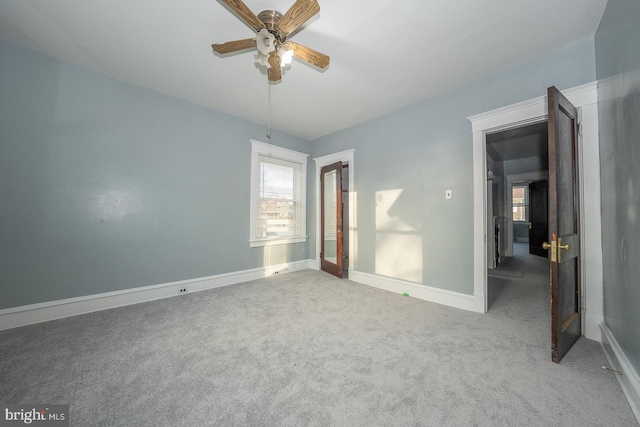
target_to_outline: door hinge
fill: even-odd
[[[577,132],[579,137],[582,138],[583,134],[583,128],[581,123],[578,123],[577,126]]]
[[[581,312],[586,312],[586,297],[584,296],[580,296],[580,302]]]

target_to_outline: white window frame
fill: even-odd
[[[258,247],[283,244],[296,243],[302,243],[307,241],[306,228],[306,182],[307,160],[309,154],[303,153],[255,140],[250,140],[252,149],[251,152],[251,174],[250,207],[250,247]],[[284,237],[280,236],[276,237],[258,238],[257,235],[259,208],[260,186],[260,170],[261,158],[268,157],[279,163],[283,162],[294,164],[299,166],[299,171],[293,179],[297,181],[293,185],[298,189],[297,193],[299,198],[298,203],[301,222],[301,234],[288,237]]]
[[[529,196],[528,183],[519,183],[512,185],[511,190],[512,195],[511,202],[512,208],[511,215],[513,223],[519,223],[517,224],[527,223],[529,220]],[[513,201],[513,190],[516,188],[524,188],[524,203],[519,205],[524,206],[525,210],[525,220],[516,220],[513,215],[513,207],[515,207],[515,203]]]

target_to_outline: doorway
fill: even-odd
[[[488,227],[487,241],[495,241],[492,231],[499,230],[495,251],[499,253],[497,264],[505,257],[513,256],[513,242],[529,242],[528,222],[531,211],[528,184],[548,178],[548,132],[547,120],[536,123],[486,134],[487,194],[487,217],[490,223],[495,223],[495,227]]]
[[[563,96],[577,108],[576,115],[579,126],[579,143],[574,152],[577,159],[577,170],[573,171],[579,185],[575,189],[579,206],[577,213],[579,231],[582,237],[576,244],[571,244],[570,261],[575,253],[579,253],[582,259],[591,261],[580,263],[578,275],[583,279],[581,296],[583,335],[592,340],[601,341],[600,325],[603,320],[603,279],[602,262],[600,201],[598,119],[597,81],[562,91]],[[546,120],[550,108],[557,113],[558,105],[549,105],[550,94],[468,117],[472,125],[473,143],[474,197],[473,201],[474,219],[473,245],[474,249],[474,311],[487,312],[487,225],[486,210],[487,192],[486,138],[488,134]],[[551,196],[551,181],[549,200],[557,203],[556,195]],[[562,250],[570,248],[564,243]],[[555,208],[550,205],[549,212]],[[555,94],[553,98],[560,99]],[[562,262],[568,261],[564,257]]]
[[[338,162],[322,167],[320,171],[320,265],[321,269],[340,278],[347,278],[349,257],[348,253],[349,243],[348,237],[344,238],[345,230],[349,230],[349,165]]]
[[[543,201],[540,196],[541,188],[546,188],[548,176],[548,122],[544,120],[539,122],[486,134],[487,194],[487,251],[489,258],[487,268],[488,283],[487,290],[487,309],[491,310],[492,304],[501,298],[512,301],[518,298],[529,298],[532,294],[522,286],[548,287],[549,267],[546,252],[540,252],[537,247],[540,233],[545,235],[542,241],[546,240],[546,217],[540,219],[540,212],[547,209],[546,194]],[[543,306],[546,302],[544,292],[535,294],[543,298],[540,302]],[[505,297],[507,290],[510,297]]]
[[[342,221],[342,241],[341,274],[342,278],[353,277],[353,272],[357,262],[357,247],[356,243],[357,223],[357,196],[356,189],[354,184],[355,168],[355,150],[351,149],[340,152],[314,158],[315,166],[315,174],[316,214],[315,218],[316,228],[315,251],[315,269],[322,270],[322,236],[323,232],[322,215],[322,192],[321,169],[337,162],[342,162],[341,172],[342,188],[340,193]]]
[[[583,294],[586,298],[581,302],[585,305],[584,318],[584,335],[589,339],[601,341],[600,323],[604,320],[603,309],[603,283],[600,199],[600,160],[598,129],[598,109],[597,82],[593,82],[562,91],[575,106],[580,107],[581,123],[580,131],[581,143],[577,151],[580,189],[580,222],[583,238],[580,242],[579,249],[584,259],[590,261],[582,263]],[[468,117],[472,127],[473,143],[473,251],[474,255],[473,279],[474,285],[473,310],[482,313],[487,312],[487,231],[486,202],[487,191],[486,134],[547,120],[547,97],[542,95],[535,98],[481,113]]]

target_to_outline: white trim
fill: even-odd
[[[601,335],[598,325],[604,318],[604,310],[602,233],[600,171],[599,120],[597,103],[582,106],[580,110],[582,135],[578,153],[580,191],[579,196],[582,215],[580,219],[580,231],[582,235],[580,243],[582,261],[583,295],[586,299],[586,310],[583,310],[584,336],[589,339],[600,341]]]
[[[596,339],[601,335],[597,330],[593,330],[594,320],[603,317],[602,258],[601,248],[600,199],[597,100],[597,81],[562,91],[572,104],[581,109],[583,120],[582,127],[583,133],[582,142],[579,146],[578,163],[580,190],[580,221],[582,232],[581,246],[583,289],[587,304],[584,335],[591,339]],[[467,118],[472,122],[473,146],[473,199],[474,209],[473,232],[474,264],[473,271],[476,306],[486,313],[487,307],[486,183],[486,135],[498,131],[540,122],[547,119],[547,107],[546,96],[541,96],[536,98],[476,115]],[[584,191],[586,185],[589,189],[588,193]]]
[[[402,280],[357,271],[353,271],[348,278],[353,281],[370,286],[389,291],[402,294],[406,293],[413,297],[435,303],[470,311],[477,311],[476,309],[474,296],[422,285]]]
[[[640,377],[631,364],[606,323],[602,322],[600,325],[602,332],[602,345],[605,353],[613,369],[622,371],[623,375],[614,373],[621,387],[638,422],[640,423]]]
[[[261,155],[302,164],[306,164],[309,154],[303,153],[293,150],[270,144],[255,140],[250,140],[252,147],[252,152]]]
[[[306,190],[307,182],[306,178],[308,154],[303,153],[251,139],[251,148],[250,196],[250,226],[249,228],[250,232],[249,241],[250,247],[258,247],[294,243],[303,243],[307,241],[306,224]],[[295,169],[299,169],[295,186],[299,203],[299,209],[298,213],[301,224],[301,234],[289,237],[280,236],[275,238],[257,238],[257,224],[259,192],[260,170],[260,158],[261,156],[296,164]]]
[[[472,122],[472,133],[481,130],[489,133],[521,126],[525,124],[529,124],[538,123],[546,120],[547,114],[546,94],[539,97],[471,116],[466,118]],[[597,82],[593,82],[562,91],[563,95],[567,97],[574,106],[578,107],[597,103]]]
[[[357,240],[355,235],[357,231],[357,194],[355,186],[355,162],[354,157],[355,153],[355,149],[350,149],[344,151],[314,158],[315,166],[316,217],[316,246],[315,265],[314,269],[320,270],[321,233],[320,190],[320,171],[322,167],[341,161],[344,164],[348,164],[349,168],[349,228],[348,232],[349,246],[348,257],[349,255],[348,277],[351,278],[354,271],[354,266],[357,261],[357,249],[355,245]]]
[[[0,330],[8,329],[103,310],[115,308],[165,298],[179,296],[179,288],[186,288],[188,293],[197,292],[259,279],[276,274],[309,269],[313,260],[299,261],[211,276],[142,287],[79,297],[65,299],[10,308],[0,310]]]

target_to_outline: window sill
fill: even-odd
[[[280,238],[267,239],[253,240],[249,241],[251,247],[258,247],[278,245],[296,243],[305,243],[307,240],[307,236],[298,236],[294,237]]]

